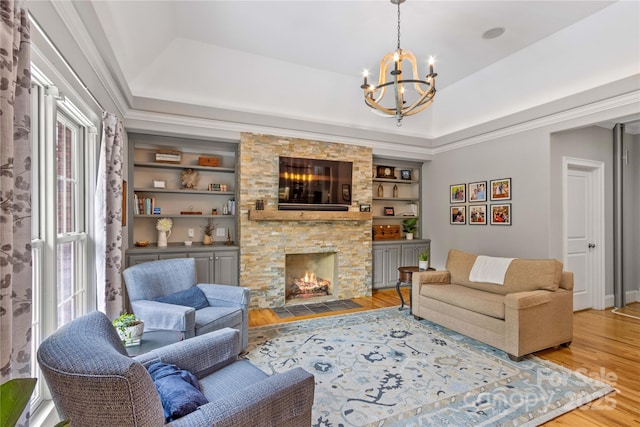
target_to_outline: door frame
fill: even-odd
[[[594,254],[593,261],[589,266],[593,279],[593,289],[589,289],[593,294],[593,309],[605,310],[605,256],[606,252],[605,231],[605,162],[564,156],[562,174],[563,205],[562,222],[562,243],[563,263],[567,266],[568,258],[568,199],[566,195],[568,191],[568,173],[570,169],[588,171],[592,178],[590,187],[592,191],[589,216],[594,220],[589,225],[589,235],[593,236],[600,250]]]

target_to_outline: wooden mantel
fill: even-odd
[[[264,221],[292,221],[296,220],[301,221],[364,221],[371,220],[372,216],[371,212],[332,211],[294,211],[272,210],[249,210],[248,214],[249,220]]]

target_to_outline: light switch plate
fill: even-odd
[[[226,236],[226,229],[224,228],[217,228],[216,231],[216,236],[220,236],[222,237]]]

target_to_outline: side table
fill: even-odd
[[[129,356],[137,356],[164,346],[178,342],[184,339],[184,336],[182,332],[173,330],[156,330],[144,332],[141,338],[140,344],[138,345],[126,347],[126,350]]]
[[[401,300],[401,306],[399,310],[405,310],[405,302],[402,294],[400,290],[400,284],[408,284],[410,288],[410,307],[412,304],[412,273],[421,271],[418,266],[403,266],[398,268],[399,274],[399,278],[396,285],[396,289],[399,296]],[[427,271],[434,271],[434,268],[428,268]],[[411,310],[409,314],[412,314]]]

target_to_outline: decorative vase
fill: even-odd
[[[414,233],[406,233],[406,239],[409,240],[413,240],[414,235],[412,234]]]
[[[205,245],[210,245],[213,243],[213,239],[212,236],[204,234],[202,242]]]
[[[377,191],[378,195],[378,197],[384,197],[384,189],[382,185],[383,184],[379,184]]]
[[[428,260],[422,261],[423,260],[419,260],[419,270],[422,271],[426,271],[428,268]]]
[[[158,242],[157,246],[160,247],[167,247],[167,240],[171,233],[171,229],[167,232],[163,231],[158,231]]]
[[[144,322],[140,320],[140,323],[130,326],[122,328],[116,328],[116,330],[125,347],[139,345],[143,334],[144,328]]]

